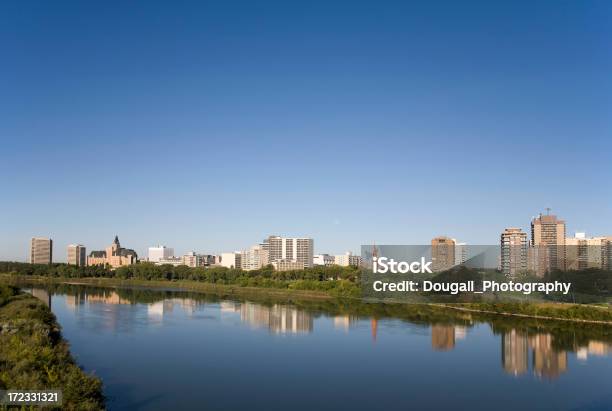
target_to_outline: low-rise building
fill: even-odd
[[[168,257],[166,258],[161,258],[157,260],[154,264],[157,265],[171,265],[176,267],[177,266],[185,265],[184,260],[182,257]]]
[[[173,248],[166,247],[165,245],[159,245],[148,248],[148,261],[155,263],[162,259],[166,259],[174,256],[174,252]]]
[[[290,260],[284,259],[280,259],[272,262],[273,267],[278,271],[301,270],[305,268],[303,261]]]
[[[239,250],[234,252],[226,253],[222,253],[220,257],[219,265],[229,268],[236,268],[240,269],[242,266],[242,254]]]
[[[185,265],[192,268],[199,267],[201,264],[201,259],[199,255],[198,255],[193,251],[192,251],[185,254],[181,257],[183,265]]]
[[[362,260],[360,256],[353,255],[352,252],[346,252],[346,253],[342,255],[338,255],[334,256],[334,262],[336,265],[343,266],[360,266]]]
[[[313,260],[314,265],[317,266],[330,266],[335,264],[335,258],[333,255],[325,254],[317,254],[319,255],[314,255]]]

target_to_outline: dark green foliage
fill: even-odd
[[[29,295],[20,293],[13,287],[0,285],[0,298],[3,302],[0,307],[0,389],[25,389],[29,390],[58,389],[63,391],[63,410],[104,410],[104,398],[102,392],[102,383],[98,378],[88,375],[81,370],[71,357],[67,344],[61,337],[59,326],[49,308],[37,299]]]

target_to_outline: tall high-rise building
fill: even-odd
[[[148,252],[148,262],[157,262],[161,259],[167,259],[174,256],[174,252],[173,248],[166,247],[165,245],[158,245],[154,247],[149,247]]]
[[[457,242],[457,240],[453,239],[455,242],[455,260],[454,265],[458,266],[464,264],[467,260],[467,243],[463,242]]]
[[[501,270],[506,276],[514,278],[518,274],[527,270],[528,266],[528,244],[527,233],[523,232],[520,228],[506,228],[501,234]]]
[[[304,268],[311,267],[313,266],[314,251],[314,243],[312,238],[288,238],[276,236],[269,236],[261,246],[268,251],[269,262],[272,263],[282,260],[288,262],[295,262],[303,265]]]
[[[559,219],[554,215],[543,215],[541,214],[532,220],[531,225],[531,246],[538,248],[546,248],[549,260],[549,269],[553,270],[557,269],[561,270],[565,270],[565,265],[566,261],[565,250],[566,226],[564,221]]]
[[[437,237],[431,240],[431,245],[432,267],[435,272],[448,270],[455,265],[455,242],[453,239],[446,237]]]
[[[82,245],[71,244],[67,246],[67,263],[70,265],[82,266],[86,266],[87,262],[86,247]]]
[[[35,237],[31,238],[30,257],[30,262],[33,264],[52,264],[52,252],[53,244],[52,239],[48,238]]]

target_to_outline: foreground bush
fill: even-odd
[[[67,343],[61,338],[60,329],[52,312],[45,304],[32,296],[20,293],[16,288],[0,285],[0,389],[42,390],[47,389],[61,389],[63,393],[63,410],[104,410],[104,400],[101,381],[97,378],[84,373],[76,364],[70,354]]]

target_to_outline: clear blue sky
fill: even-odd
[[[113,2],[21,1],[0,3],[0,123],[2,192],[0,204],[0,259],[26,259],[30,236],[52,236],[57,260],[65,260],[65,246],[74,241],[101,250],[118,234],[123,245],[143,253],[147,246],[162,242],[178,251],[218,252],[244,248],[271,234],[312,236],[317,252],[359,251],[359,244],[421,244],[442,233],[473,244],[495,244],[504,226],[528,227],[530,218],[548,206],[568,222],[568,230],[612,235],[612,48],[612,3],[608,1],[449,1],[394,2],[326,1]]]

